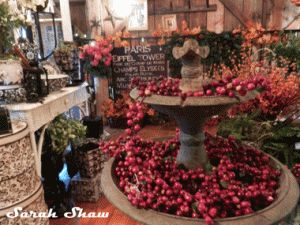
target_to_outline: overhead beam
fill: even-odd
[[[252,22],[250,18],[243,13],[241,9],[239,9],[237,5],[231,0],[218,0],[223,3],[226,8],[240,21],[243,25],[247,27],[249,22]]]
[[[209,7],[205,6],[207,5],[199,6],[192,6],[189,8],[188,6],[182,7],[176,7],[173,9],[156,9],[155,11],[153,10],[149,10],[149,15],[160,15],[171,14],[186,13],[197,12],[201,12],[216,11],[217,9],[217,5],[213,4],[215,5],[209,5]]]

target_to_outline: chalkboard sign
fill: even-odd
[[[142,82],[147,82],[159,77],[160,75],[167,76],[167,64],[164,47],[162,46],[137,46],[135,47],[128,47],[114,48],[112,52],[113,57],[112,64],[113,71],[112,74],[112,78],[114,93],[114,99],[118,98],[124,91],[128,91],[130,83],[132,78],[139,77]]]

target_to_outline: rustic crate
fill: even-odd
[[[78,172],[72,179],[71,181],[71,185],[72,195],[75,201],[90,202],[94,202],[94,203],[98,201],[102,194],[101,183],[101,173],[99,173],[93,178],[82,178]]]
[[[99,142],[97,139],[91,138],[87,138],[82,142],[75,147],[75,152],[78,164],[79,174],[80,172],[81,177],[87,178],[91,178],[95,177],[98,173],[100,173],[103,168],[105,162],[107,158],[107,155],[100,149],[99,148]],[[94,147],[94,149],[89,150],[91,149],[89,148]]]

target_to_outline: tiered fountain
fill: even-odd
[[[248,91],[245,96],[237,96],[234,98],[223,96],[187,97],[184,102],[181,97],[153,95],[145,97],[144,102],[150,105],[155,109],[163,113],[173,116],[179,124],[180,131],[179,138],[181,145],[177,158],[177,165],[184,168],[194,170],[200,167],[207,173],[206,169],[209,164],[204,144],[205,137],[203,130],[205,124],[211,116],[224,113],[233,106],[238,103],[252,99],[257,95],[257,91]],[[294,211],[298,202],[299,194],[299,188],[297,183],[292,174],[281,163],[272,158],[272,163],[281,165],[282,171],[280,178],[280,187],[278,190],[277,197],[273,203],[267,207],[253,214],[223,219],[214,219],[215,224],[230,225],[265,224],[274,224],[284,219]],[[205,220],[199,219],[189,218],[160,213],[153,210],[146,210],[133,207],[126,197],[118,187],[118,179],[114,172],[115,160],[113,157],[105,166],[101,182],[104,193],[110,202],[117,208],[125,214],[135,220],[144,224],[174,225],[177,224],[203,224]],[[180,84],[181,91],[198,91],[202,89],[202,84],[211,82],[211,79],[204,79],[202,75],[201,58],[206,58],[209,53],[209,47],[199,47],[197,41],[193,40],[187,40],[182,47],[174,47],[173,52],[174,58],[182,60],[183,65],[181,73],[182,77]],[[138,89],[131,90],[131,96],[137,100],[141,100]]]

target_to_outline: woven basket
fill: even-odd
[[[99,142],[97,139],[91,138],[87,138],[76,146],[75,148],[75,152],[77,159],[79,172],[81,177],[86,178],[91,178],[95,177],[98,173],[100,173],[103,168],[105,162],[107,158],[107,155],[103,153],[103,151],[99,149]]]

